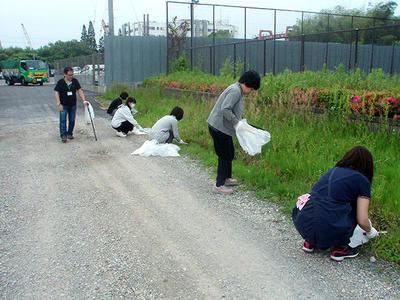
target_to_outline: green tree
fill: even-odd
[[[95,37],[95,33],[93,24],[90,20],[89,24],[88,31],[87,37],[88,35],[88,44],[89,48],[96,51],[97,50],[97,46]]]
[[[37,52],[38,57],[43,60],[50,64],[53,64],[55,60],[63,59],[68,58],[80,56],[89,55],[95,53],[95,50],[91,49],[84,43],[82,43],[76,40],[70,41],[62,42],[64,41],[58,41],[54,43],[51,43],[38,49]]]
[[[83,43],[87,43],[88,41],[88,34],[86,28],[85,24],[84,26],[83,24],[81,36],[81,40],[79,40]]]
[[[307,34],[323,33],[330,31],[335,31],[348,30],[352,28],[365,28],[379,26],[391,25],[395,22],[399,24],[400,18],[394,16],[394,12],[397,6],[396,2],[390,1],[385,3],[381,2],[364,10],[360,9],[346,9],[340,5],[331,10],[321,10],[321,14],[314,14],[306,18],[302,21],[298,19],[289,35],[289,40],[300,40],[300,35],[304,32],[306,41],[325,42],[349,43],[354,41],[354,33],[344,33],[324,34],[307,36]],[[384,45],[391,44],[394,36],[396,39],[400,38],[400,28],[393,29],[360,31],[359,42],[365,44],[374,42]],[[346,15],[344,16],[336,16],[338,15]]]
[[[103,54],[104,54],[104,36],[103,36],[99,39],[98,48],[98,53]]]
[[[230,38],[234,37],[232,35],[229,31],[230,30],[219,30],[215,32],[215,37],[218,38]],[[209,37],[213,37],[213,33],[212,33],[207,36]]]

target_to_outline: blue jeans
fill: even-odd
[[[61,112],[62,111],[59,112],[60,124],[60,137],[67,136],[72,136],[75,123],[76,109],[76,105],[72,106],[63,105],[63,111]],[[67,120],[67,114],[68,116],[68,131],[67,128],[67,124],[66,126]]]

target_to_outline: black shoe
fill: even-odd
[[[358,248],[353,248],[349,246],[346,246],[342,247],[336,247],[332,250],[330,258],[335,261],[339,262],[344,260],[346,258],[352,258],[356,257],[359,253]]]

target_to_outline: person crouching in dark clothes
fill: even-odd
[[[111,120],[111,125],[116,131],[117,136],[122,137],[126,137],[127,134],[132,131],[135,125],[139,129],[143,129],[133,117],[132,110],[136,102],[134,98],[129,97],[126,101],[126,103],[119,106],[113,117],[112,122]]]
[[[306,194],[299,197],[296,205],[293,209],[292,218],[296,228],[305,241],[302,249],[308,253],[312,253],[316,247],[323,249],[333,248],[330,258],[335,261],[341,261],[347,258],[352,258],[358,255],[358,247],[352,248],[349,243],[357,224],[364,230],[367,237],[372,238],[378,235],[377,230],[371,225],[368,213],[370,202],[373,173],[373,157],[369,150],[361,146],[355,146],[347,152],[341,160],[321,177],[312,188],[310,194]]]
[[[122,92],[119,97],[119,98],[114,99],[109,106],[107,110],[107,115],[108,113],[111,117],[114,115],[115,111],[128,97],[129,96],[127,92]]]

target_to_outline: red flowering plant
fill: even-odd
[[[350,95],[350,106],[351,110],[357,114],[364,114],[372,116],[386,116],[392,118],[400,119],[400,95],[393,95],[390,93],[379,91],[381,92],[369,91],[371,92],[366,92],[360,95],[354,94]]]

